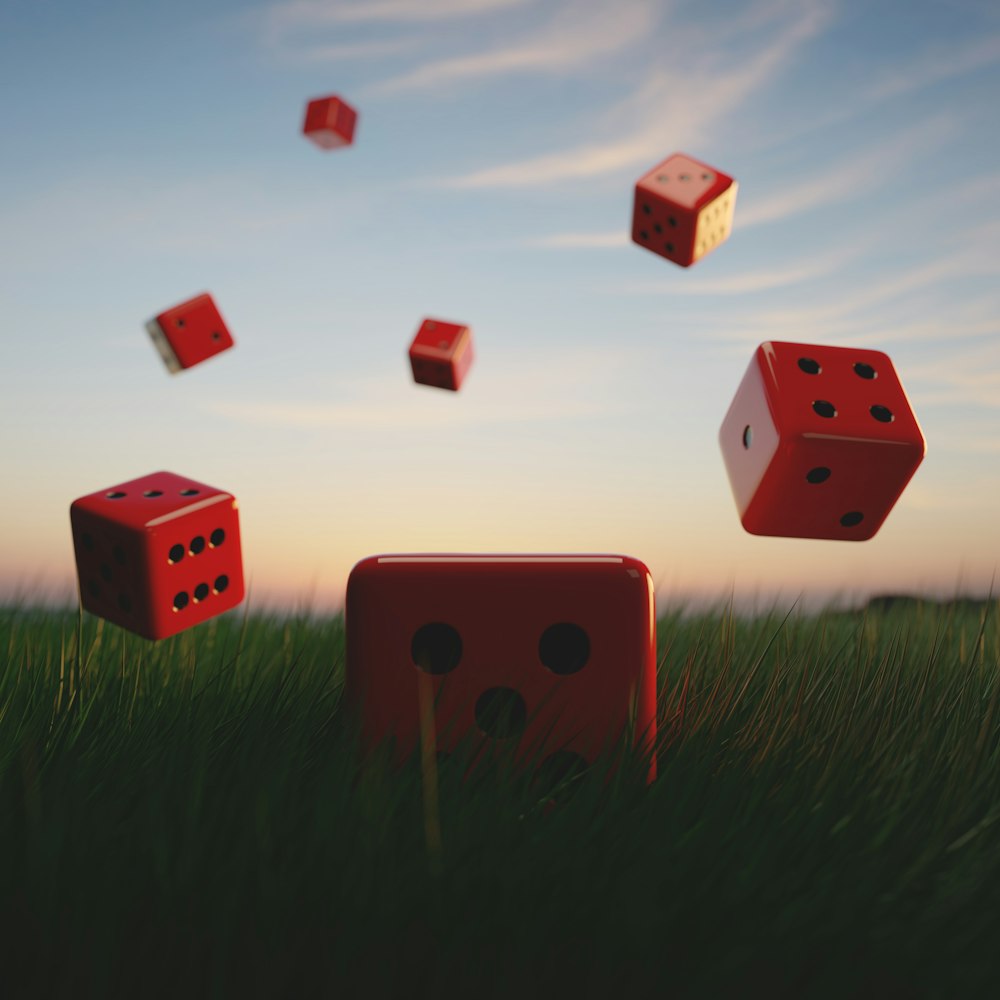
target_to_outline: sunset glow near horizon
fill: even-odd
[[[1000,560],[1000,7],[991,2],[695,2],[528,0],[293,0],[205,5],[184,0],[104,11],[14,3],[0,11],[3,158],[0,162],[0,299],[4,304],[0,393],[5,488],[0,499],[0,600],[73,600],[75,576],[68,510],[75,497],[165,468],[238,497],[250,607],[340,609],[350,567],[368,555],[418,553],[623,554],[643,560],[653,573],[659,609],[733,598],[739,606],[809,606],[889,591],[940,596],[988,591]],[[878,534],[862,544],[749,536],[740,525],[717,442],[719,425],[757,345],[769,339],[878,349],[890,354],[927,440],[927,457]],[[731,239],[687,270],[629,242],[635,179],[679,149],[734,175],[740,188]],[[155,314],[203,291],[212,293],[237,346],[179,375],[168,375],[143,326]],[[476,361],[458,394],[413,384],[405,351],[424,316],[469,325]],[[299,133],[307,99],[338,93],[360,112],[354,146],[324,153]]]

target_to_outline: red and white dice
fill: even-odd
[[[358,116],[356,110],[336,95],[309,100],[302,129],[302,133],[322,149],[332,149],[350,145],[353,141]]]
[[[209,294],[203,293],[159,314],[147,322],[146,328],[169,371],[175,373],[194,366],[234,346],[234,341],[217,307]]]
[[[675,153],[646,173],[636,184],[632,226],[632,240],[641,246],[686,268],[728,239],[731,232],[738,186],[732,177],[683,153]]]
[[[414,381],[420,384],[456,391],[461,387],[474,359],[471,332],[467,326],[433,319],[424,319],[410,346],[408,354]]]
[[[865,540],[875,535],[925,455],[925,440],[890,358],[880,351],[783,342],[764,342],[757,349],[722,424],[719,439],[728,476],[744,529],[752,534],[842,540]]]
[[[358,562],[348,578],[346,601],[346,702],[359,718],[365,750],[391,740],[400,762],[416,749],[421,738],[420,685],[431,684],[437,750],[451,751],[470,738],[481,748],[494,743],[511,746],[517,762],[562,772],[588,766],[626,741],[649,755],[648,781],[655,777],[656,693],[655,597],[649,571],[641,561],[619,555],[377,555]]]
[[[244,588],[237,500],[229,493],[169,472],[158,472],[80,497],[71,504],[70,513],[81,601],[85,610],[152,640],[165,638],[237,606],[243,600]]]

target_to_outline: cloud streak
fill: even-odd
[[[440,186],[464,189],[542,187],[567,181],[605,176],[621,170],[651,165],[670,151],[665,145],[667,137],[693,145],[701,142],[719,122],[742,106],[757,91],[774,80],[777,74],[803,47],[818,36],[830,21],[829,11],[816,3],[796,8],[789,22],[771,33],[769,42],[728,72],[716,65],[707,65],[704,57],[686,48],[683,34],[657,50],[657,66],[636,93],[603,116],[606,131],[619,130],[619,136],[581,144],[569,149],[506,163],[441,180]],[[669,71],[659,68],[666,64],[673,66]],[[620,129],[621,120],[630,124]],[[777,5],[787,13],[786,5]]]

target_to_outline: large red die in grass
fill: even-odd
[[[684,267],[691,265],[727,239],[731,231],[738,185],[732,177],[683,153],[675,153],[645,174],[636,184],[633,210],[632,239],[639,245]]]
[[[234,346],[234,341],[217,307],[209,294],[202,293],[159,314],[147,322],[146,328],[169,371],[176,374]]]
[[[874,536],[924,457],[925,440],[889,356],[879,351],[784,342],[764,342],[757,349],[720,429],[720,446],[743,527],[752,534],[862,541]]]
[[[322,149],[332,149],[352,144],[358,115],[356,110],[337,96],[328,96],[308,101],[302,132],[311,140]]]
[[[170,472],[158,472],[80,497],[71,504],[70,514],[82,606],[88,611],[150,639],[162,639],[237,606],[245,596],[237,502],[231,494]]]
[[[421,684],[432,689],[437,749],[451,751],[470,738],[481,747],[511,746],[515,760],[541,768],[587,766],[623,741],[650,755],[649,780],[655,777],[656,640],[654,591],[649,571],[641,561],[623,556],[579,555],[386,555],[367,558],[355,566],[348,579],[346,602],[346,702],[360,719],[362,742],[367,750],[392,740],[397,760],[403,760],[419,745]]]
[[[461,387],[474,359],[471,332],[468,327],[435,319],[425,319],[411,343],[408,354],[414,379],[417,383],[456,391]]]

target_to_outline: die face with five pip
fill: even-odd
[[[655,612],[652,580],[644,563],[628,557],[579,555],[396,555],[368,557],[353,568],[346,587],[346,701],[360,721],[362,742],[367,751],[389,740],[401,762],[420,744],[419,684],[432,685],[437,749],[450,752],[471,738],[476,746],[511,746],[516,760],[536,765],[587,766],[623,739],[650,757],[649,781],[655,777]]]
[[[170,372],[175,373],[193,366],[234,346],[234,341],[211,296],[203,293],[157,315],[146,323],[147,331]]]
[[[424,319],[408,351],[414,381],[420,384],[456,391],[460,388],[474,360],[471,332],[468,327],[435,319]]]
[[[645,174],[636,184],[631,238],[639,245],[681,266],[688,267],[727,239],[731,232],[738,184],[732,177],[683,153],[675,153]]]
[[[308,101],[302,132],[311,140],[322,149],[332,149],[352,144],[357,120],[357,111],[337,96],[328,96]]]
[[[752,534],[862,541],[875,535],[925,455],[925,440],[889,356],[879,351],[783,342],[764,342],[757,349],[720,429],[720,446],[743,527]]]
[[[244,588],[237,500],[229,493],[169,472],[157,472],[77,499],[71,506],[70,513],[81,600],[84,609],[149,639],[163,639],[239,605],[244,596]]]

